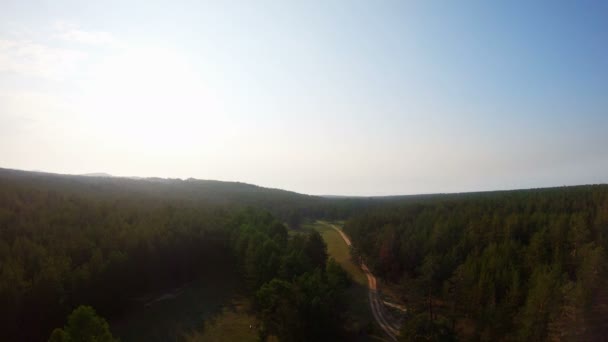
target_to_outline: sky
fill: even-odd
[[[5,1],[0,2],[0,167],[74,174],[104,172],[119,176],[150,176],[238,181],[310,194],[359,195],[363,196],[510,189],[608,182],[608,1],[202,1]]]

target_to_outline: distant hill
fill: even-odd
[[[202,180],[191,178],[185,180],[179,179],[152,177],[148,178],[130,177],[116,177],[106,173],[90,173],[79,175],[72,175],[41,172],[34,172],[0,168],[0,181],[30,182],[36,185],[44,185],[48,187],[65,187],[65,191],[72,187],[75,189],[83,187],[108,192],[125,192],[133,190],[151,195],[176,196],[182,195],[194,199],[208,199],[214,201],[219,201],[239,195],[261,194],[303,198],[321,198],[284,190],[268,188],[240,182],[231,182],[211,180]]]
[[[251,206],[266,209],[286,221],[297,223],[301,217],[317,217],[326,216],[329,209],[330,200],[322,197],[306,195],[284,190],[268,188],[240,182],[227,182],[214,180],[155,178],[139,178],[115,177],[105,173],[94,173],[83,175],[70,175],[16,170],[0,168],[0,186],[14,186],[82,197],[92,197],[109,200],[128,199],[177,200],[208,205],[209,204],[224,206]]]
[[[280,189],[268,188],[246,183],[211,180],[158,178],[116,177],[106,173],[91,173],[83,175],[70,175],[8,169],[0,168],[0,186],[16,186],[81,197],[85,196],[108,200],[129,199],[148,199],[161,201],[176,200],[193,203],[210,204],[222,206],[250,206],[266,209],[282,220],[296,227],[302,219],[342,219],[365,210],[388,205],[417,204],[426,204],[441,201],[449,202],[475,198],[488,200],[493,198],[562,188],[553,188],[444,194],[431,194],[367,197],[326,195],[322,196],[308,195]]]
[[[100,172],[102,173],[90,173],[82,174],[82,176],[93,177],[113,177],[113,176],[107,173]]]

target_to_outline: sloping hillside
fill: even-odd
[[[128,199],[145,197],[150,199],[167,200],[177,200],[207,204],[234,206],[252,206],[269,210],[284,220],[297,222],[303,216],[314,216],[323,215],[324,207],[332,201],[320,197],[305,195],[283,190],[266,188],[250,184],[238,182],[227,182],[211,180],[147,178],[137,179],[117,177],[81,175],[69,175],[4,169],[0,169],[0,186],[7,188],[31,189],[53,193],[70,194],[76,196],[92,196],[96,198],[117,199]]]

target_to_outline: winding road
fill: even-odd
[[[369,301],[373,315],[378,324],[385,332],[391,340],[396,341],[399,334],[399,327],[390,316],[387,311],[382,300],[381,299],[378,292],[376,277],[371,273],[366,265],[362,262],[361,267],[368,279],[369,297]],[[330,226],[337,231],[348,246],[351,246],[352,244],[348,236],[340,229],[334,225]]]

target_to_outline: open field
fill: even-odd
[[[384,340],[380,337],[379,329],[376,324],[371,311],[368,299],[368,295],[367,278],[363,271],[350,259],[350,250],[338,233],[332,228],[330,223],[322,221],[318,221],[313,224],[305,225],[303,229],[314,229],[320,232],[327,245],[329,256],[334,258],[351,276],[353,280],[353,285],[347,292],[350,305],[348,316],[348,330],[356,332],[358,340]]]
[[[225,306],[220,314],[211,318],[206,321],[202,330],[197,331],[186,334],[184,337],[186,342],[202,342],[241,341],[245,342],[250,341],[257,341],[257,330],[253,327],[255,324],[255,318],[250,311],[250,304],[248,300],[244,298],[235,298],[230,305]]]
[[[327,245],[329,256],[334,258],[351,276],[356,283],[365,287],[367,286],[367,279],[364,273],[357,264],[351,261],[350,254],[350,250],[338,233],[331,227],[329,222],[319,221],[314,224],[306,226],[304,227],[314,229],[320,232]]]
[[[221,313],[226,303],[230,303],[238,287],[236,275],[229,272],[217,272],[217,276],[211,277],[204,277],[175,289],[169,289],[161,293],[148,294],[145,298],[138,298],[128,310],[121,316],[110,321],[112,332],[124,342],[133,341],[179,341],[183,335],[189,332],[202,329],[204,322]]]

